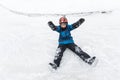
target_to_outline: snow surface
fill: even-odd
[[[99,62],[96,67],[92,67],[86,64],[77,56],[74,53],[67,49],[64,54],[61,66],[57,71],[51,72],[51,71],[48,66],[48,63],[52,61],[54,57],[56,49],[58,45],[58,33],[54,32],[48,27],[47,23],[50,19],[51,20],[57,25],[58,25],[58,20],[60,16],[56,17],[52,16],[30,17],[19,15],[12,13],[5,9],[1,7],[0,8],[0,80],[119,80],[120,78],[120,62],[119,64],[120,58],[120,36],[119,38],[120,30],[120,12],[119,8],[120,8],[118,0],[91,0],[93,1],[87,0],[74,0],[74,2],[69,0],[69,2],[64,0],[56,1],[58,0],[48,0],[48,4],[46,2],[47,0],[1,0],[0,3],[9,8],[18,11],[34,13],[71,13],[85,11],[113,10],[113,12],[109,14],[96,14],[88,16],[73,16],[67,17],[69,21],[69,23],[72,23],[76,21],[80,18],[82,17],[86,19],[85,23],[83,24],[77,29],[71,32],[76,44],[80,46],[83,50],[92,56],[96,55],[99,60]],[[63,4],[62,7],[58,5]],[[52,3],[55,1],[57,3]]]

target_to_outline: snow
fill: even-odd
[[[0,3],[1,4],[9,8],[14,10],[19,11],[30,13],[71,13],[85,11],[113,10],[112,11],[112,13],[106,14],[97,14],[86,16],[71,16],[67,17],[69,21],[69,23],[72,23],[76,21],[80,18],[82,17],[86,19],[85,23],[83,24],[77,29],[71,32],[76,44],[80,46],[83,50],[92,56],[96,55],[99,60],[97,66],[93,67],[86,64],[77,56],[74,53],[67,49],[64,54],[61,66],[57,71],[51,71],[48,66],[48,63],[52,61],[54,57],[56,49],[58,45],[58,33],[54,32],[48,27],[47,23],[50,19],[51,20],[57,25],[58,25],[58,20],[60,16],[51,16],[31,17],[25,16],[12,13],[5,9],[1,7],[0,8],[0,64],[0,80],[112,80],[114,79],[119,80],[120,76],[120,62],[119,64],[120,56],[120,36],[119,38],[120,30],[120,22],[119,24],[120,18],[119,1],[117,0],[110,0],[112,1],[106,0],[91,0],[93,1],[87,0],[78,0],[70,1],[69,2],[64,0],[59,1],[53,0],[49,0],[47,4],[46,1],[48,0],[1,0]],[[55,6],[52,5],[54,5],[54,1],[56,2]],[[58,6],[63,3],[63,6]]]

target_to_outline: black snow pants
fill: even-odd
[[[71,50],[76,54],[84,61],[86,61],[84,60],[90,58],[90,57],[86,52],[82,51],[82,49],[75,44],[73,43],[71,44],[59,45],[56,51],[56,56],[55,54],[54,62],[57,66],[58,68],[60,65],[60,64],[63,54],[66,49],[67,48]]]

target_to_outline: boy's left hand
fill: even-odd
[[[79,24],[83,23],[85,20],[86,19],[83,18],[79,19]]]

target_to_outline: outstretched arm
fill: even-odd
[[[50,22],[49,20],[48,25],[53,31],[55,31],[57,27],[56,27],[51,20]]]
[[[72,25],[74,29],[80,26],[85,20],[86,19],[82,18],[80,19],[76,22],[72,24]]]

